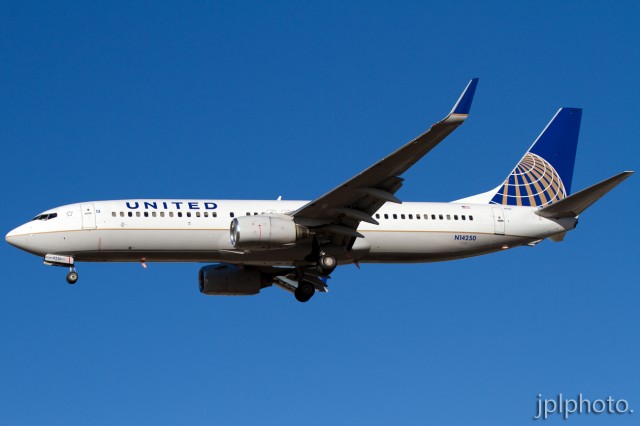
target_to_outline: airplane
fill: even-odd
[[[206,295],[253,295],[274,284],[294,294],[298,301],[307,302],[316,292],[328,292],[327,280],[338,265],[370,263],[410,263],[454,260],[496,252],[521,246],[534,246],[543,240],[562,241],[567,231],[576,228],[580,214],[634,172],[626,171],[572,194],[571,187],[582,109],[560,108],[506,178],[493,190],[451,202],[403,202],[395,195],[404,183],[401,175],[435,147],[467,119],[478,82],[474,77],[468,84],[448,115],[419,136],[352,178],[312,201],[246,200],[137,199],[112,201],[90,201],[56,207],[39,214],[32,220],[10,231],[6,236],[7,243],[43,258],[45,264],[70,268],[66,278],[69,285],[77,282],[76,262],[140,262],[145,268],[147,262],[199,262],[212,264],[200,268],[198,275],[199,291]]]

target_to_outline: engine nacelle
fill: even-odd
[[[264,249],[281,248],[285,246],[294,244],[299,240],[309,237],[309,228],[296,224],[292,219],[275,216],[263,215],[236,217],[231,223],[230,230],[230,237],[231,243],[235,248],[250,249]]]
[[[199,287],[200,292],[206,295],[253,295],[259,293],[263,286],[262,274],[257,270],[253,269],[239,268],[232,265],[218,264],[216,265],[211,265],[201,268],[198,275]]]

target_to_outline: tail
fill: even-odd
[[[455,202],[469,202],[521,206],[546,206],[565,198],[570,195],[582,110],[577,108],[561,108],[557,112],[503,183],[492,191],[463,199]]]

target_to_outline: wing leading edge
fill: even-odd
[[[465,121],[469,114],[478,79],[474,78],[468,84],[449,114],[424,133],[373,165],[347,181],[292,213],[296,222],[314,228],[316,235],[320,235],[326,241],[350,249],[356,238],[363,236],[356,231],[361,221],[378,224],[372,215],[386,202],[402,203],[394,194],[401,188],[403,180],[400,176]]]

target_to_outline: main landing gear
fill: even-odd
[[[325,254],[326,253],[321,253],[318,259],[316,267],[317,270],[321,275],[326,276],[330,275],[335,269],[337,265],[337,261],[334,256]]]
[[[300,302],[305,302],[309,301],[316,291],[314,286],[310,282],[300,280],[294,294],[296,299]]]
[[[316,263],[315,271],[312,269],[307,273],[305,278],[305,272],[298,271],[299,277],[297,281],[297,287],[294,293],[296,300],[303,303],[309,301],[314,295],[316,291],[316,286],[323,286],[326,290],[326,278],[334,271],[337,266],[337,261],[334,256],[321,252]],[[314,285],[313,281],[318,282]]]

